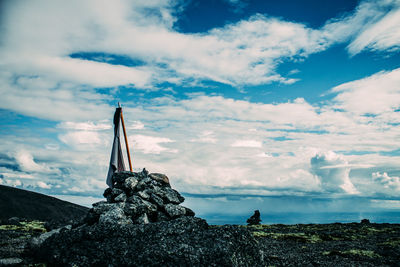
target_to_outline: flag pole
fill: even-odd
[[[128,158],[129,165],[131,173],[133,171],[132,168],[130,153],[128,143],[126,131],[123,117],[122,108],[121,109],[121,119],[123,130],[125,141],[126,147]]]

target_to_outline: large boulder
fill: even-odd
[[[140,218],[141,224],[123,224],[113,223],[85,225],[66,231],[62,231],[47,238],[36,252],[39,260],[53,266],[163,266],[263,266],[262,255],[253,236],[245,229],[229,226],[211,227],[202,219],[184,216],[174,220],[154,223],[146,223],[146,218]]]

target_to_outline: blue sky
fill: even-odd
[[[255,208],[271,214],[270,204],[284,212],[379,212],[400,211],[400,2],[395,0],[375,1],[252,1],[232,0],[198,1],[42,1],[3,1],[1,5],[0,80],[0,139],[0,183],[41,192],[87,205],[99,198],[104,190],[112,139],[112,116],[118,100],[123,104],[134,168],[164,173],[170,177],[172,185],[187,196],[186,204],[205,217],[215,214],[250,214]],[[286,208],[289,202],[296,210]]]

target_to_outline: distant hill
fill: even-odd
[[[0,221],[6,220],[12,217],[16,217],[31,220],[51,221],[66,222],[73,219],[74,220],[79,219],[85,216],[89,209],[85,207],[65,201],[49,196],[42,194],[25,190],[7,186],[0,185]]]

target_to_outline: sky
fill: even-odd
[[[145,168],[151,172],[166,173],[174,187],[186,197],[186,204],[202,217],[250,216],[256,208],[264,215],[282,212],[324,213],[329,212],[355,213],[370,212],[400,212],[400,1],[305,0],[255,1],[246,0],[136,1],[76,1],[52,1],[48,0],[18,1],[0,1],[0,184],[36,191],[85,205],[98,201],[104,192],[113,136],[112,119],[117,103],[121,101],[135,172]],[[391,220],[400,221],[400,215]]]

